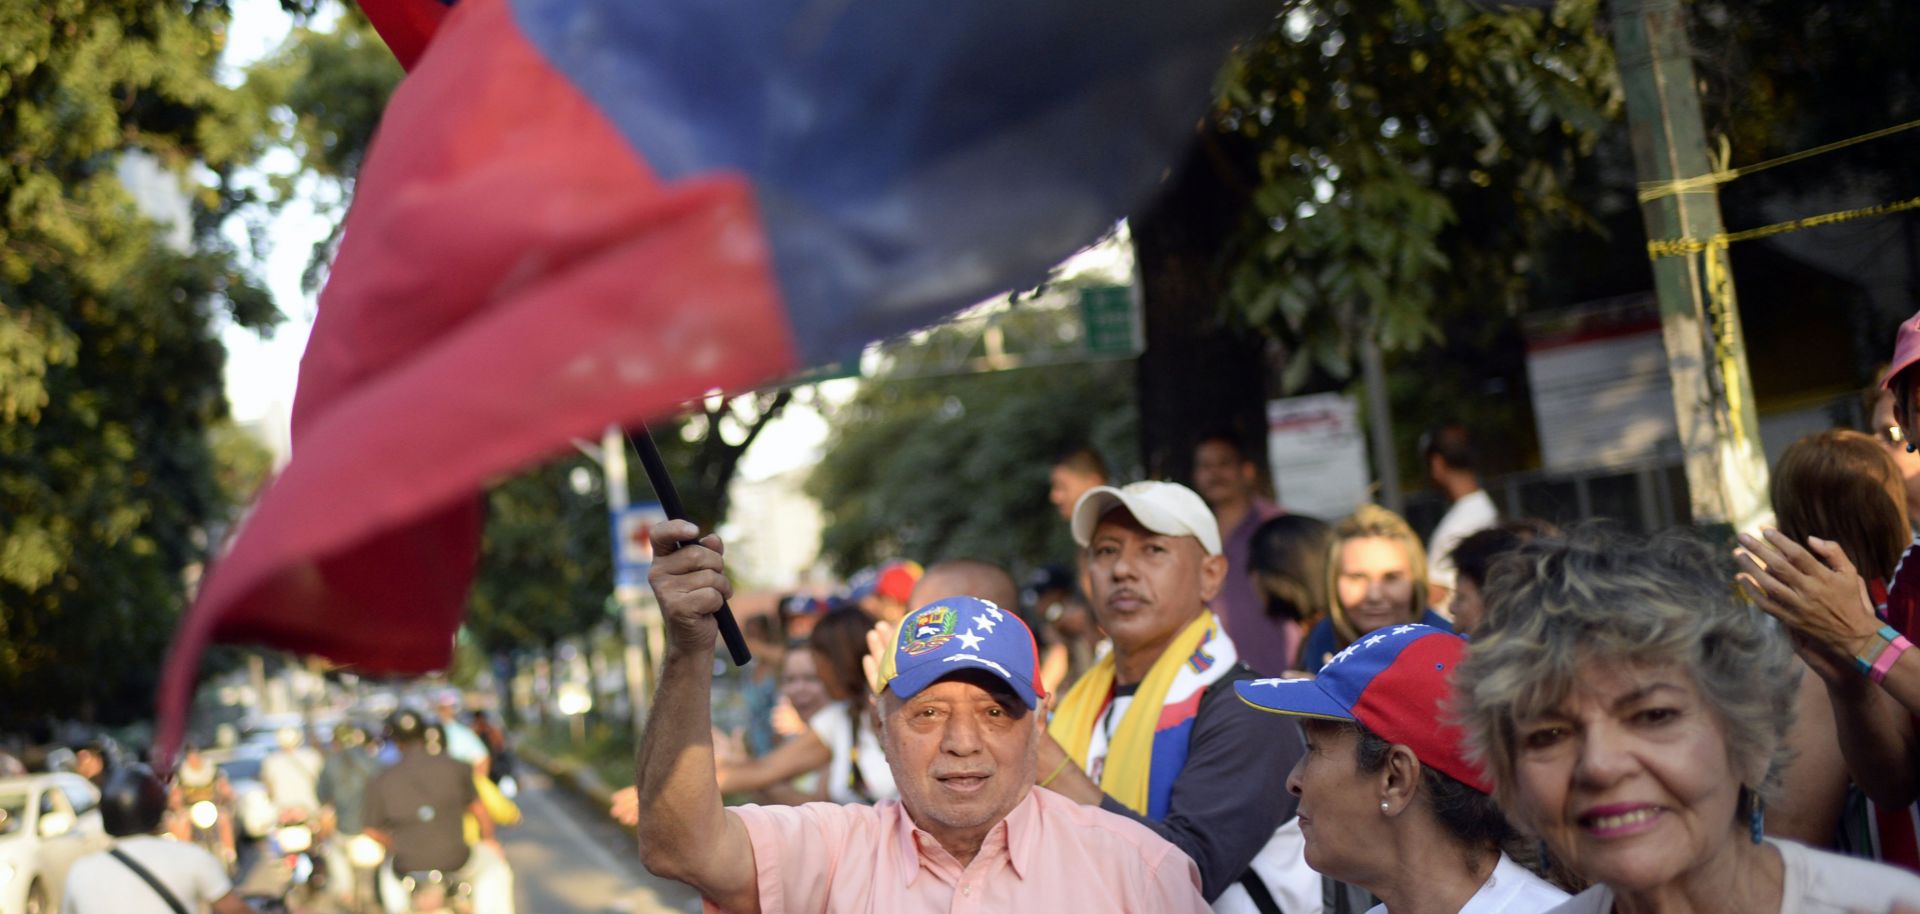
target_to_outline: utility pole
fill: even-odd
[[[1653,269],[1694,521],[1697,526],[1742,529],[1757,523],[1766,511],[1767,472],[1725,245],[1709,245],[1703,250],[1654,256]],[[1663,185],[1712,173],[1687,34],[1685,9],[1679,0],[1611,0],[1612,19],[1637,171],[1644,185]],[[1642,212],[1649,239],[1656,242],[1679,239],[1706,241],[1724,232],[1715,184],[1643,199]]]
[[[1392,424],[1383,355],[1377,341],[1368,333],[1361,338],[1359,350],[1366,399],[1370,450],[1379,487],[1377,503],[1397,513],[1404,513],[1405,507],[1399,476],[1399,466],[1393,440]]]
[[[623,669],[628,695],[632,732],[637,742],[643,732],[653,677],[649,653],[645,648],[644,633],[641,623],[652,595],[642,584],[616,580],[615,597],[619,611],[623,645]],[[608,508],[611,516],[617,519],[626,512],[630,504],[625,434],[618,425],[610,425],[603,435],[601,454]],[[615,543],[616,556],[621,544]]]

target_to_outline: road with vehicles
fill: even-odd
[[[502,843],[515,873],[519,914],[677,914],[700,911],[698,896],[684,885],[651,877],[638,863],[632,831],[615,824],[602,809],[595,808],[529,766],[524,766],[518,801],[523,812],[523,822],[500,832]]]

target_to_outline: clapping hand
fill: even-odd
[[[1761,608],[1787,625],[1803,658],[1825,678],[1848,674],[1849,659],[1869,647],[1881,624],[1873,609],[1864,582],[1838,543],[1809,536],[1806,549],[1775,529],[1765,529],[1759,537],[1742,534],[1737,538],[1743,547],[1734,553],[1743,571],[1736,577]]]

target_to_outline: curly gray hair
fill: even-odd
[[[1502,556],[1489,571],[1486,592],[1487,618],[1455,675],[1455,708],[1467,732],[1469,750],[1490,775],[1503,802],[1511,799],[1518,723],[1552,709],[1570,694],[1581,662],[1615,663],[1641,667],[1671,665],[1690,672],[1701,694],[1725,728],[1729,761],[1736,771],[1766,770],[1762,784],[1747,785],[1766,797],[1776,785],[1787,758],[1784,738],[1792,722],[1798,676],[1788,637],[1733,587],[1731,563],[1701,541],[1676,532],[1636,538],[1589,526],[1571,531],[1565,539],[1539,539]]]

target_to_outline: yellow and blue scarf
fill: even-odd
[[[1103,791],[1136,812],[1157,821],[1167,814],[1173,782],[1184,768],[1199,704],[1206,688],[1224,676],[1238,661],[1236,648],[1210,611],[1204,611],[1182,629],[1148,672],[1105,748],[1105,762],[1098,778]],[[1062,698],[1048,730],[1084,771],[1096,742],[1096,727],[1114,692],[1114,658],[1110,653],[1089,670]]]

